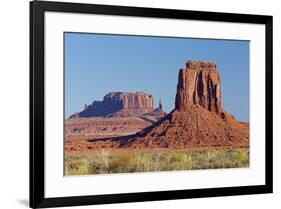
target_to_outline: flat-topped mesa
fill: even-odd
[[[153,99],[152,95],[144,92],[139,91],[139,92],[132,93],[134,92],[111,92],[104,96],[104,101],[109,101],[116,100],[120,102],[122,107],[122,109],[144,109],[148,111],[153,111]]]
[[[95,101],[91,104],[85,105],[83,111],[74,114],[69,117],[71,118],[88,117],[111,116],[109,117],[118,116],[124,117],[127,116],[134,116],[149,113],[154,111],[153,96],[150,94],[143,92],[110,92],[104,96],[102,101]]]
[[[211,62],[193,61],[189,60],[186,64],[186,68],[180,70],[178,77],[177,91],[175,103],[175,109],[179,111],[187,111],[191,106],[195,105],[199,105],[203,107],[212,112],[220,113],[222,109],[221,104],[221,83],[220,76],[215,63]]]

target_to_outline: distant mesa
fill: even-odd
[[[162,110],[162,103],[160,108],[156,108],[154,111],[153,95],[143,92],[110,92],[104,96],[103,101],[95,101],[89,105],[86,104],[83,111],[74,114],[69,117],[72,118],[78,118],[101,117],[126,117],[133,116],[150,115],[150,114],[154,115],[163,116],[167,114]]]

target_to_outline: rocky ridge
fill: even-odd
[[[153,113],[154,109],[153,95],[143,92],[110,92],[104,96],[103,101],[94,101],[92,104],[84,106],[84,110],[78,113],[71,115],[70,118],[79,118],[100,117],[119,117],[138,116],[146,114]],[[163,115],[166,112],[162,111]]]

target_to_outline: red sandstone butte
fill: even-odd
[[[178,80],[177,91],[175,103],[175,109],[181,111],[188,111],[192,105],[199,105],[203,107],[212,112],[220,112],[222,107],[221,106],[221,83],[220,76],[216,68],[216,65],[212,62],[197,62],[189,60],[186,64],[186,68],[179,70]]]
[[[121,143],[122,146],[139,148],[146,147],[157,148],[155,147],[174,148],[203,147],[249,147],[249,127],[235,119],[234,117],[223,110],[222,106],[221,89],[222,91],[220,75],[215,64],[212,62],[193,61],[189,60],[186,65],[186,68],[180,70],[178,77],[177,92],[175,102],[175,109],[161,120],[138,134],[134,139]]]

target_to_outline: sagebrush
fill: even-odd
[[[249,167],[249,149],[233,149],[231,150],[214,150],[192,151],[175,151],[171,150],[167,151],[123,151],[101,150],[94,153],[80,155],[70,154],[66,154],[65,161],[65,175],[83,175],[96,174],[119,173],[146,172],[180,170],[205,169],[232,168]]]

